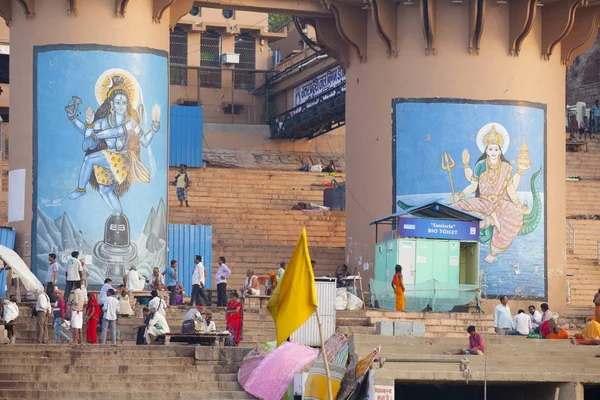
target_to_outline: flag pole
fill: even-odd
[[[323,358],[326,375],[328,392],[328,399],[333,400],[331,378],[327,356],[325,345],[324,335],[322,326],[321,317],[319,313],[318,307],[316,308],[316,314],[319,330],[321,345]]]

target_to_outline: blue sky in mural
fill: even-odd
[[[472,169],[482,153],[478,148],[476,139],[478,131],[486,124],[494,122],[503,126],[510,137],[510,144],[504,156],[513,165],[513,175],[517,168],[517,156],[526,141],[531,159],[531,168],[525,171],[516,190],[521,203],[531,208],[534,202],[530,182],[534,173],[544,167],[545,109],[515,105],[431,102],[433,103],[399,102],[394,105],[396,148],[396,199],[412,205],[440,199],[442,203],[450,204],[451,187],[448,170],[442,169],[442,157],[445,151],[454,159],[456,165],[451,171],[456,194],[468,186],[462,163],[462,153],[465,148],[470,152],[470,165]],[[542,219],[534,231],[526,235],[520,235],[515,238],[506,252],[499,254],[493,264],[487,264],[482,261],[490,253],[489,243],[481,245],[481,269],[486,279],[485,286],[488,295],[508,294],[512,296],[541,297],[545,296],[545,261],[544,186],[545,178],[543,174],[536,182],[542,200]]]
[[[82,149],[82,136],[68,119],[64,109],[74,95],[82,99],[79,109],[79,119],[85,121],[85,110],[89,105],[96,111],[99,106],[95,93],[96,80],[108,69],[119,68],[129,71],[137,80],[141,89],[146,118],[141,125],[145,132],[150,128],[152,108],[157,104],[160,108],[161,122],[160,131],[154,136],[150,149],[141,148],[141,161],[150,171],[150,183],[133,182],[129,191],[121,199],[124,212],[130,221],[132,239],[140,235],[152,207],[156,208],[161,198],[166,202],[168,105],[168,66],[166,57],[153,54],[105,51],[54,50],[39,53],[37,61],[38,187],[38,204],[49,217],[56,218],[67,212],[77,227],[89,241],[102,238],[105,220],[112,212],[99,195],[88,186],[88,193],[77,200],[70,200],[65,196],[76,188],[80,168],[85,154]]]

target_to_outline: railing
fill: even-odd
[[[565,220],[566,222],[566,250],[567,254],[574,254],[575,246],[575,232],[574,228],[571,223],[567,220]]]
[[[221,123],[262,125],[267,124],[267,110],[265,96],[256,96],[250,94],[256,87],[262,85],[270,74],[274,74],[274,71],[199,66],[187,66],[170,64],[170,98],[172,104],[187,105],[194,106],[199,105],[204,107],[204,122],[213,123]]]
[[[326,133],[341,126],[345,125],[345,96],[346,86],[345,83],[337,86],[321,94],[316,98],[310,100],[279,115],[270,122],[271,138],[278,138],[301,139],[306,138],[311,139]]]

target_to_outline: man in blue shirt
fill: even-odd
[[[593,114],[593,128],[592,132],[594,133],[598,133],[600,126],[600,100],[596,99],[594,104],[591,109],[591,110]]]
[[[175,291],[177,279],[177,261],[171,259],[170,266],[166,268],[165,275],[165,282],[166,286],[170,293],[169,298],[169,305],[175,305],[175,299],[176,295]]]

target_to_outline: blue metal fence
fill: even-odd
[[[170,166],[178,166],[185,163],[188,167],[202,167],[203,137],[203,107],[199,106],[170,106],[170,156],[169,160]]]
[[[2,245],[14,251],[16,232],[13,228],[9,227],[0,227],[0,245]]]
[[[189,225],[169,224],[168,228],[169,260],[178,260],[178,281],[182,283],[188,296],[191,295],[192,283],[191,285],[192,273],[195,266],[194,260],[195,255],[201,255],[203,259],[203,263],[206,269],[206,288],[212,288],[212,226],[207,226]]]

